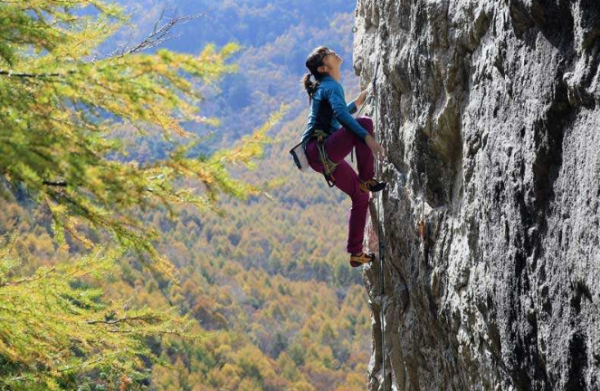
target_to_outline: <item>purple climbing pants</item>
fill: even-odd
[[[341,126],[338,130],[332,133],[325,142],[325,149],[330,160],[338,164],[332,174],[332,178],[335,182],[335,186],[351,197],[352,204],[349,214],[349,229],[347,247],[348,253],[358,253],[362,251],[362,245],[370,196],[370,192],[364,193],[359,187],[359,179],[368,180],[374,178],[374,158],[371,150],[361,138],[351,131]],[[323,166],[321,162],[315,137],[308,142],[306,153],[309,164],[313,170],[323,174]],[[359,124],[373,136],[373,120],[367,116],[361,116],[356,118]],[[354,146],[357,160],[358,174],[344,159],[351,151]]]

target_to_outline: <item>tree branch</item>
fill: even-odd
[[[34,78],[55,77],[59,77],[64,75],[60,73],[33,73],[15,72],[11,70],[0,70],[0,75],[11,77],[30,78]]]
[[[116,57],[116,58],[150,49],[158,46],[168,40],[180,36],[180,34],[174,35],[170,34],[174,27],[181,25],[204,16],[210,17],[204,13],[182,16],[178,16],[170,18],[165,17],[165,9],[163,9],[159,18],[155,23],[152,32],[140,42],[135,45],[119,47],[111,53],[103,58],[94,57],[90,62],[94,62],[100,59],[104,59]],[[18,72],[11,70],[4,70],[0,69],[0,76],[4,76],[31,79],[59,77],[64,76],[66,73],[40,73]],[[67,74],[76,72],[71,69]],[[166,20],[163,25],[160,23]]]
[[[147,322],[152,320],[156,320],[156,318],[150,318],[146,316],[135,316],[133,317],[125,317],[116,319],[108,320],[90,320],[86,321],[87,323],[92,325],[95,324],[100,324],[113,325],[121,323],[127,323],[133,321],[145,321]]]
[[[106,57],[108,58],[115,57],[121,57],[130,54],[153,48],[161,44],[170,39],[178,37],[181,34],[173,35],[168,35],[175,26],[184,24],[190,21],[204,16],[208,17],[205,13],[169,18],[165,17],[165,9],[163,9],[159,18],[155,23],[152,31],[149,35],[136,45],[119,47]],[[165,24],[160,23],[166,20]]]

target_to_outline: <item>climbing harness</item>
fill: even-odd
[[[340,162],[336,163],[330,160],[327,154],[325,147],[325,143],[329,135],[324,131],[320,129],[314,129],[313,133],[317,140],[317,146],[319,153],[320,159],[323,166],[323,174],[327,183],[329,187],[333,187],[335,184],[335,176],[334,178],[333,173]]]

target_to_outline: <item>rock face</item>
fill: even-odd
[[[390,184],[379,196],[379,235],[384,241],[384,295],[380,295],[379,264],[365,266],[364,274],[373,312],[373,352],[369,375],[370,390],[600,390],[600,66],[600,0],[358,0],[353,66],[366,87],[380,62],[376,83],[376,96],[367,111],[377,122],[380,141],[388,153],[388,160],[380,167],[381,177]],[[377,227],[371,228],[370,246],[376,248]],[[381,332],[380,318],[384,318],[385,334]],[[371,204],[372,218],[377,209]]]

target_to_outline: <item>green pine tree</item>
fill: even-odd
[[[183,121],[218,124],[216,119],[199,116],[197,106],[202,97],[195,87],[196,83],[211,84],[224,74],[237,70],[237,64],[227,64],[226,60],[240,48],[235,44],[225,45],[219,52],[210,44],[197,56],[160,49],[153,55],[142,51],[157,42],[150,40],[103,57],[96,56],[95,49],[127,21],[123,8],[99,0],[24,0],[0,2],[0,164],[1,196],[9,199],[18,186],[26,189],[33,198],[51,211],[57,239],[63,244],[65,232],[91,247],[90,239],[76,230],[77,223],[87,223],[90,230],[106,230],[121,244],[151,257],[153,267],[168,273],[173,271],[169,262],[156,252],[151,243],[158,233],[130,214],[132,210],[152,208],[162,204],[174,213],[173,205],[190,202],[202,209],[220,211],[217,202],[220,191],[243,199],[261,193],[263,189],[234,179],[226,168],[228,164],[240,163],[252,168],[252,159],[262,156],[264,145],[272,141],[265,133],[283,114],[287,107],[274,114],[267,123],[233,149],[221,151],[209,157],[189,158],[187,152],[200,141],[180,126]],[[143,165],[112,158],[116,154],[124,157],[127,152],[122,140],[111,137],[117,124],[125,124],[136,136],[157,129],[175,147],[168,158]],[[95,7],[95,15],[78,16],[75,11],[89,7]],[[194,140],[181,146],[180,138]]]
[[[218,207],[219,194],[228,194],[242,199],[263,193],[271,184],[260,187],[235,179],[227,167],[238,163],[253,169],[253,159],[262,157],[265,145],[273,141],[265,134],[288,110],[285,105],[262,126],[230,149],[209,156],[189,157],[189,150],[201,141],[182,128],[182,123],[191,121],[218,126],[218,120],[199,116],[197,107],[202,98],[196,86],[214,83],[225,73],[236,71],[237,67],[225,61],[240,48],[231,43],[218,50],[210,44],[197,56],[160,49],[150,55],[145,51],[163,41],[173,23],[167,23],[138,45],[121,48],[110,55],[99,55],[98,46],[129,21],[124,8],[102,0],[0,0],[0,197],[9,202],[24,194],[51,213],[53,231],[59,244],[67,246],[67,235],[91,249],[77,260],[38,269],[34,275],[18,275],[10,237],[0,243],[0,387],[13,390],[54,390],[93,389],[91,383],[109,389],[137,389],[145,375],[144,359],[159,360],[147,346],[152,339],[172,336],[199,339],[188,318],[146,308],[133,310],[124,303],[102,303],[102,293],[92,281],[109,272],[126,250],[134,250],[149,267],[177,281],[175,268],[152,246],[159,233],[139,219],[135,213],[164,205],[175,216],[178,204],[191,203],[203,210],[223,211]],[[131,139],[155,132],[174,146],[168,158],[143,164],[126,160],[127,144],[117,135],[125,129]],[[97,243],[106,233],[113,239],[107,243]]]

